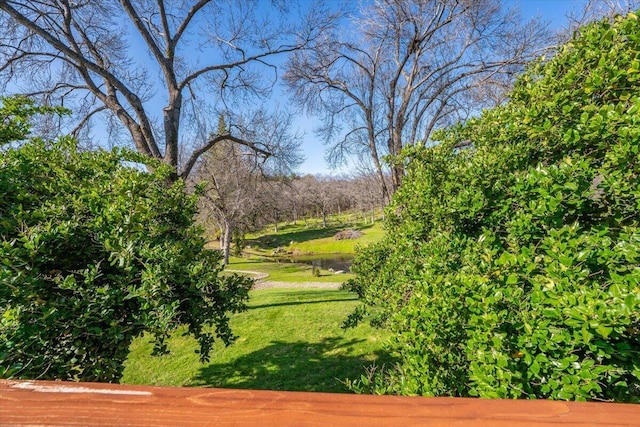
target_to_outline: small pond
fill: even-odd
[[[320,255],[289,255],[276,258],[264,259],[265,261],[284,262],[307,264],[328,270],[349,272],[351,264],[353,259],[353,255],[346,255],[342,254],[338,255],[326,254]]]

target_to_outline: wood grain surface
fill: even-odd
[[[7,426],[210,426],[432,426],[640,426],[640,405],[604,403],[589,403],[536,400],[488,400],[465,398],[432,398],[244,390],[203,388],[185,388],[134,386],[110,384],[0,380],[0,425]]]

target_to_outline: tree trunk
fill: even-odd
[[[279,217],[277,213],[277,211],[275,211],[274,214],[274,232],[277,233],[278,233],[279,229],[278,226]]]
[[[232,225],[229,221],[225,221],[224,226],[223,234],[221,237],[221,248],[223,252],[223,264],[228,266],[229,262],[230,252],[230,247],[233,229]]]
[[[383,201],[387,203],[390,199],[390,193],[385,180],[381,162],[378,153],[376,145],[375,131],[373,127],[373,118],[372,114],[369,110],[367,114],[368,127],[367,125],[368,130],[369,146],[371,155],[380,183]]]
[[[388,143],[388,151],[393,156],[398,156],[402,149],[402,128],[405,124],[400,117],[394,125],[392,117],[389,120],[389,126],[391,127],[390,136]],[[402,182],[404,174],[404,166],[402,162],[392,164],[391,168],[392,188],[392,194],[398,190]]]
[[[394,194],[397,191],[401,184],[403,179],[404,173],[404,166],[400,164],[401,165],[393,165],[392,170],[392,185],[393,187],[392,190]]]
[[[174,168],[176,172],[175,174],[176,180],[178,175],[178,164],[179,128],[182,103],[182,96],[180,92],[176,90],[170,90],[170,98],[168,106],[163,109],[163,121],[165,136],[165,152],[163,161]]]

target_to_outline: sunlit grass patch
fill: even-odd
[[[231,325],[239,339],[227,348],[217,343],[209,363],[201,364],[195,352],[196,342],[176,332],[169,341],[170,355],[157,357],[149,355],[152,347],[148,337],[139,338],[132,344],[122,383],[182,386],[204,386],[260,389],[335,392],[347,391],[341,380],[360,377],[364,368],[373,362],[382,363],[390,359],[383,349],[384,333],[365,324],[346,331],[341,330],[342,323],[358,302],[352,293],[336,290],[300,289],[273,289],[252,292],[248,311],[232,316]]]

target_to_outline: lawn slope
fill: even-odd
[[[232,316],[231,326],[239,338],[232,346],[226,348],[221,345],[216,346],[209,363],[199,364],[195,341],[176,332],[169,342],[170,356],[149,356],[152,348],[149,337],[139,338],[133,343],[122,382],[132,384],[227,387],[233,388],[330,392],[347,392],[341,380],[359,377],[370,363],[388,363],[389,359],[383,348],[384,333],[365,324],[343,332],[340,325],[356,305],[356,297],[350,293],[338,290],[298,289],[272,289],[252,292],[248,311]]]

